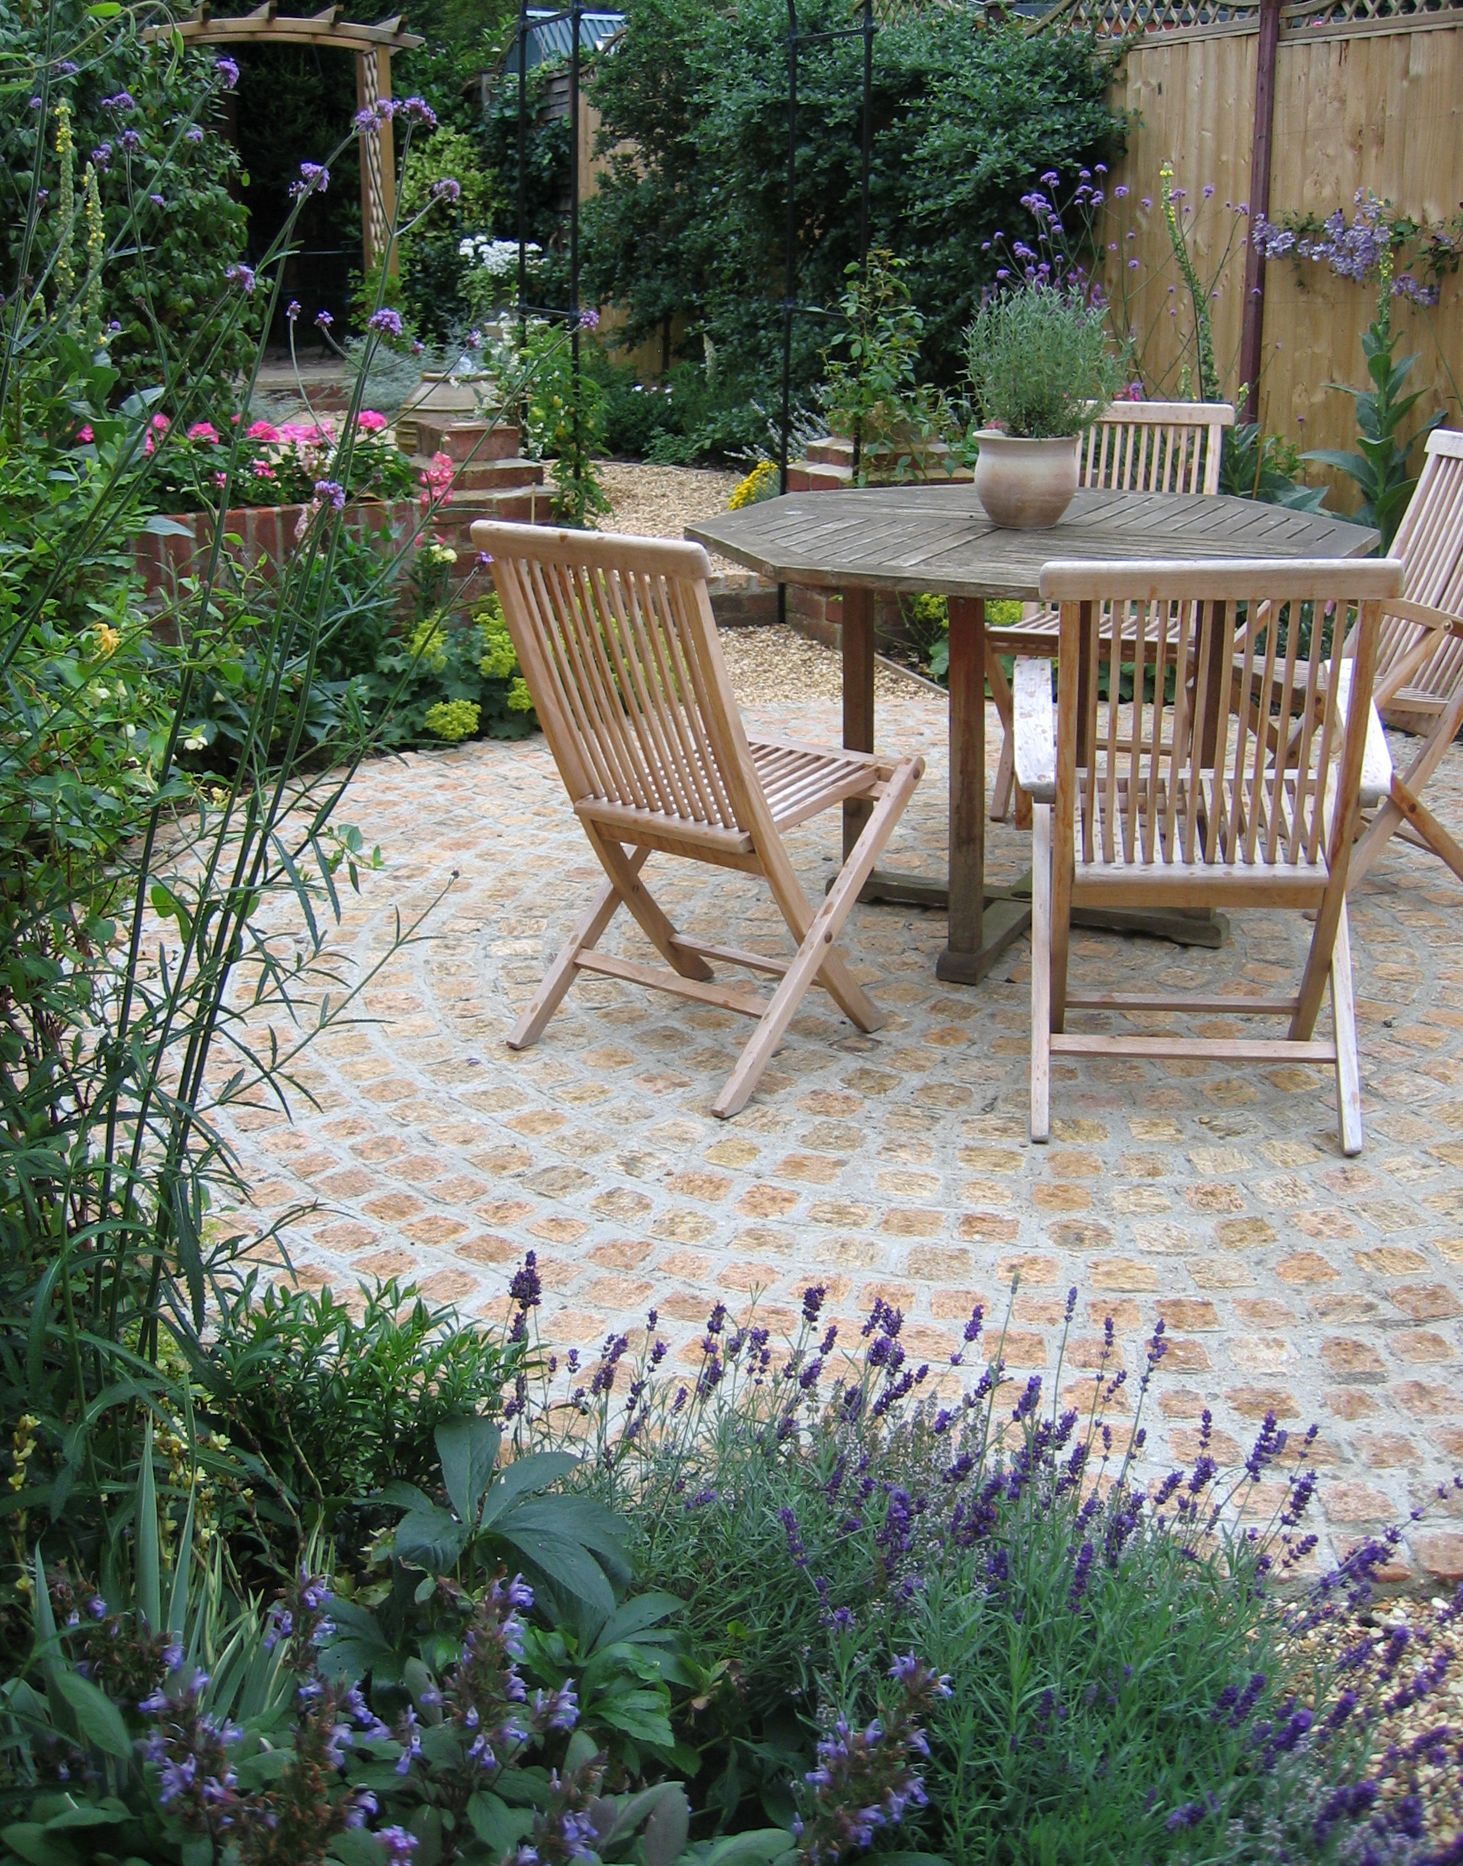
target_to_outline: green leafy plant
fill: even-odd
[[[1356,409],[1357,443],[1356,450],[1308,450],[1304,458],[1337,469],[1353,482],[1361,496],[1356,519],[1379,530],[1382,550],[1391,543],[1418,479],[1410,466],[1420,437],[1445,419],[1439,410],[1410,436],[1405,431],[1424,391],[1404,392],[1406,381],[1417,361],[1416,356],[1395,357],[1396,335],[1392,326],[1389,270],[1384,259],[1377,315],[1362,335],[1362,347],[1372,388],[1364,390],[1337,383],[1327,385],[1352,397]]]
[[[885,248],[870,252],[866,265],[850,262],[839,306],[847,327],[829,348],[820,399],[833,431],[853,435],[866,446],[891,456],[896,477],[914,468],[920,445],[938,437],[945,421],[941,399],[920,380],[920,349],[926,320],[911,300],[906,262]]]
[[[965,333],[967,371],[977,414],[982,424],[1017,437],[1036,439],[1080,434],[1096,420],[1121,383],[1121,366],[1109,343],[1106,311],[1075,285],[1023,281],[993,295],[977,310]]]
[[[549,461],[554,492],[553,513],[563,523],[582,528],[611,509],[596,463],[604,457],[604,393],[592,370],[575,369],[573,353],[560,328],[540,320],[529,323],[519,345],[520,365],[530,382],[522,404],[523,430],[532,453]],[[599,321],[593,313],[585,313],[586,320]]]
[[[1397,358],[1392,305],[1401,296],[1423,307],[1437,302],[1437,280],[1458,268],[1461,221],[1428,225],[1395,213],[1390,202],[1360,188],[1350,221],[1339,208],[1324,223],[1259,221],[1252,237],[1263,253],[1321,263],[1338,276],[1360,282],[1375,280],[1376,313],[1361,339],[1370,387],[1361,389],[1334,382],[1327,385],[1352,398],[1356,409],[1357,449],[1313,450],[1303,457],[1338,470],[1355,484],[1362,500],[1356,517],[1379,531],[1383,550],[1391,542],[1417,479],[1410,466],[1418,440],[1445,418],[1441,410],[1407,433],[1423,391],[1404,392],[1406,381],[1417,361],[1416,356]],[[1430,276],[1431,283],[1419,282],[1418,271]]]
[[[156,501],[168,435],[154,424],[164,402],[179,426],[264,299],[276,300],[297,214],[327,167],[308,163],[290,219],[257,264],[216,265],[206,313],[156,331],[150,381],[132,392],[106,344],[84,330],[93,265],[75,262],[74,225],[41,213],[60,99],[92,82],[67,52],[94,46],[98,22],[82,20],[75,43],[58,38],[69,15],[50,9],[44,46],[18,37],[11,81],[38,98],[24,241],[9,256],[0,317],[0,473],[10,494],[0,515],[0,820],[6,828],[0,887],[0,1417],[32,1419],[21,1478],[7,1499],[17,1540],[94,1554],[107,1496],[136,1471],[147,1412],[183,1405],[167,1343],[196,1340],[207,1309],[257,1242],[248,1227],[215,1224],[210,1210],[221,1189],[241,1194],[215,1111],[258,1092],[286,1099],[294,1048],[349,1009],[363,981],[340,985],[325,955],[329,924],[368,863],[359,832],[332,819],[360,742],[327,778],[313,768],[312,693],[334,628],[343,524],[336,502],[360,407],[353,406],[287,565],[271,589],[232,609],[216,599],[229,582],[218,537],[191,579],[145,624],[127,542]],[[201,705],[240,647],[220,636],[237,622],[251,656],[225,780],[200,786],[188,768]],[[182,115],[180,94],[119,93],[108,107],[144,152],[203,122],[232,62],[187,67],[198,107]],[[96,261],[103,279],[154,206],[136,195],[148,172],[117,161],[133,215]],[[276,1035],[256,1049],[251,1019],[273,1011]],[[232,444],[217,505],[229,503],[238,460]],[[130,252],[135,282],[146,281],[152,250]],[[282,923],[301,928],[287,959],[276,946]],[[253,374],[234,390],[242,418]],[[381,584],[396,574],[395,559],[377,563]],[[83,221],[86,186],[74,190],[74,214]]]
[[[627,308],[629,341],[669,336],[683,357],[699,358],[710,339],[719,446],[730,453],[762,441],[765,421],[749,408],[778,406],[783,236],[788,205],[779,155],[786,143],[786,11],[779,0],[754,0],[730,13],[696,0],[629,0],[625,33],[596,65],[591,90],[603,121],[606,173],[584,216],[585,267],[597,300]],[[874,67],[870,245],[907,254],[910,299],[924,317],[923,371],[930,384],[950,389],[959,375],[960,336],[994,270],[979,249],[996,228],[1012,224],[1030,179],[1050,167],[1089,166],[1116,146],[1122,131],[1106,100],[1107,67],[1100,47],[1078,34],[1028,34],[1018,25],[973,31],[960,13],[938,9],[881,18]],[[860,249],[857,108],[862,86],[858,38],[830,36],[804,61],[795,216],[801,303],[833,308]],[[794,394],[807,403],[821,375],[826,326],[799,318],[794,336]],[[848,23],[846,11],[820,1],[799,11],[800,31],[837,35]]]
[[[433,1306],[396,1280],[361,1288],[359,1305],[346,1303],[328,1287],[315,1291],[264,1284],[252,1274],[228,1299],[217,1317],[214,1338],[196,1354],[193,1371],[213,1415],[222,1421],[231,1439],[254,1455],[287,1500],[328,1527],[341,1511],[394,1479],[428,1482],[437,1470],[435,1430],[450,1418],[496,1414],[525,1357],[522,1345],[466,1323],[454,1309]]]

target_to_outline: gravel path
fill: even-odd
[[[606,462],[600,472],[613,509],[604,522],[606,528],[644,536],[680,538],[686,525],[724,510],[742,475],[734,471]],[[838,654],[786,626],[724,629],[721,638],[734,688],[742,704],[839,697],[842,689]],[[875,691],[883,698],[925,690],[934,704],[942,700],[938,691],[888,663],[878,665]],[[714,573],[747,576],[745,569],[713,556]]]

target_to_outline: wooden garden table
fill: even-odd
[[[1234,497],[1083,490],[1058,526],[1037,531],[1000,530],[986,516],[967,483],[783,495],[688,527],[686,535],[774,580],[842,593],[843,743],[851,749],[874,750],[874,596],[877,591],[945,594],[950,608],[949,878],[947,887],[912,876],[876,875],[868,891],[872,897],[949,908],[948,944],[936,967],[942,980],[973,984],[1030,922],[1030,900],[1018,890],[989,891],[985,882],[985,720],[984,603],[994,599],[1036,600],[1041,567],[1050,559],[1340,558],[1365,554],[1376,544],[1376,533],[1338,519]],[[1217,943],[1212,926],[1193,929],[1205,943]],[[856,818],[845,822],[845,843],[859,827]],[[1164,923],[1163,932],[1181,938],[1183,927]]]

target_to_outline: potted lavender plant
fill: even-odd
[[[986,298],[965,332],[967,372],[981,425],[973,435],[980,449],[975,470],[975,493],[995,524],[1011,528],[1040,528],[1056,524],[1077,490],[1079,437],[1096,421],[1121,384],[1121,365],[1108,340],[1106,310],[1075,283],[1032,275]]]

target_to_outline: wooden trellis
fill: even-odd
[[[392,97],[391,60],[394,53],[423,45],[423,36],[403,31],[400,15],[377,24],[345,21],[338,4],[309,17],[279,16],[275,0],[268,0],[249,14],[216,20],[205,2],[187,19],[170,26],[149,28],[146,38],[179,39],[188,44],[283,43],[352,53],[357,58],[357,107],[368,110]],[[360,170],[364,256],[366,270],[385,249],[396,206],[396,189],[393,126],[389,115],[382,117],[377,133],[362,137]]]

